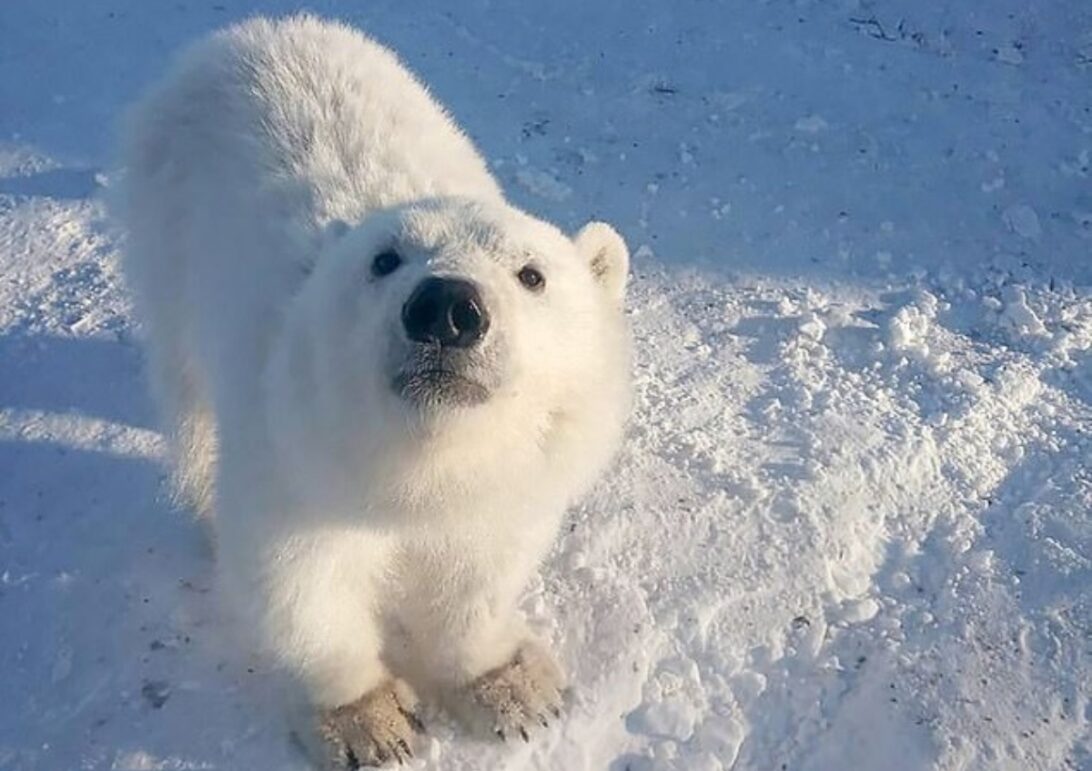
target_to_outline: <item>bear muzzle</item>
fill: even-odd
[[[487,401],[502,379],[499,357],[503,347],[496,335],[486,336],[490,329],[491,319],[482,291],[474,281],[458,277],[432,275],[422,279],[412,291],[402,307],[401,316],[402,334],[399,340],[392,341],[393,389],[402,399],[419,407],[473,406]]]

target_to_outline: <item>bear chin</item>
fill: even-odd
[[[499,337],[483,350],[450,350],[428,344],[409,344],[396,338],[390,341],[386,357],[387,376],[393,393],[405,404],[432,413],[448,409],[476,407],[485,403],[503,388],[508,377],[508,362],[506,341]]]
[[[491,394],[487,387],[453,370],[435,367],[398,373],[392,381],[392,390],[405,401],[415,406],[425,408],[468,407],[480,405],[489,400]]]

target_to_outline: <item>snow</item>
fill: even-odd
[[[635,252],[630,311],[638,344],[636,412],[618,466],[571,516],[559,544],[525,599],[532,624],[556,646],[574,681],[567,719],[524,746],[474,742],[437,712],[415,768],[652,770],[1092,769],[1089,637],[1092,633],[1092,187],[1092,10],[1083,2],[742,2],[566,0],[507,9],[487,3],[348,4],[319,0],[309,7],[360,24],[398,49],[479,142],[514,201],[574,229],[591,215],[616,223]],[[149,3],[144,0],[10,0],[0,6],[0,675],[0,769],[305,769],[287,734],[273,678],[233,641],[213,590],[215,568],[197,526],[164,499],[161,445],[141,383],[141,358],[117,267],[117,237],[101,222],[100,189],[110,178],[110,139],[120,107],[161,70],[170,51],[204,31],[252,13],[291,10],[289,2]]]
[[[1022,204],[1015,204],[1003,210],[1003,218],[1006,225],[1015,233],[1027,239],[1036,240],[1040,237],[1042,230],[1038,216],[1032,207]]]

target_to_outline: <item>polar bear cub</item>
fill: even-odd
[[[551,654],[528,633],[516,610],[520,592],[554,538],[564,510],[600,473],[616,448],[629,405],[629,341],[622,305],[629,256],[622,240],[607,224],[590,223],[572,237],[510,205],[470,141],[391,52],[348,27],[305,16],[275,21],[255,19],[217,33],[192,47],[131,113],[123,142],[125,173],[117,206],[128,232],[124,268],[145,330],[152,386],[169,431],[178,490],[215,524],[221,581],[245,627],[298,687],[312,711],[307,739],[323,764],[334,769],[381,764],[410,756],[419,724],[416,693],[441,698],[469,720],[502,736],[521,736],[559,711],[564,679]]]

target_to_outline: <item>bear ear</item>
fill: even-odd
[[[574,242],[578,252],[587,264],[596,280],[612,300],[620,303],[623,297],[629,269],[629,255],[627,247],[621,236],[610,226],[602,222],[590,222],[575,235]]]

